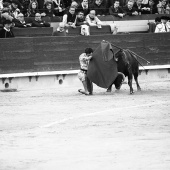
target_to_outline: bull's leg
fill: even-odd
[[[128,84],[130,88],[130,94],[133,94],[134,92],[133,88],[132,87],[132,74],[129,74],[128,77]]]
[[[112,90],[112,83],[108,88],[106,92],[111,92]]]
[[[141,88],[138,82],[138,73],[134,73],[134,78],[137,86],[137,90],[140,91],[141,91]]]

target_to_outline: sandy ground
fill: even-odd
[[[94,86],[94,96],[85,96],[76,92],[79,87],[39,90],[12,92],[0,92],[0,170],[170,170],[170,80],[163,81],[147,82],[140,83],[142,90],[141,92],[137,92],[133,95],[129,95],[129,89],[127,84],[124,84],[121,90],[117,92],[106,93],[104,89]]]

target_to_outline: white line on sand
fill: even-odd
[[[105,114],[109,112],[123,109],[139,108],[140,107],[151,106],[158,105],[167,104],[169,103],[170,105],[170,101],[167,101],[163,102],[151,103],[147,104],[139,105],[124,107],[119,107],[106,110],[96,112],[92,113],[88,113],[83,115],[72,117],[65,118],[61,120],[57,121],[55,121],[51,123],[41,126],[39,127],[42,128],[47,128],[57,124],[60,124],[66,122],[70,120],[77,119],[85,117],[97,115],[101,114]]]

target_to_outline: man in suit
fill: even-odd
[[[21,13],[19,13],[16,19],[13,20],[14,24],[15,22],[15,27],[25,28],[30,27],[31,27],[31,24],[30,23],[26,23],[24,19],[24,15]]]
[[[4,21],[3,22],[3,26],[4,26],[0,31],[0,38],[13,38],[14,36],[13,32],[12,32],[11,28],[13,24],[10,20],[6,20]]]
[[[119,6],[120,4],[119,0],[115,0],[114,5],[112,5],[109,9],[109,14],[114,16],[123,18],[125,15],[125,13],[121,7]]]
[[[136,8],[139,15],[144,14],[150,14],[150,9],[149,4],[142,4],[142,1],[144,0],[137,0],[134,4],[134,6],[132,7]]]
[[[157,24],[155,31],[155,33],[168,32],[170,32],[170,22],[167,20],[170,20],[170,18],[166,16],[162,16],[161,19],[161,23],[159,24]]]
[[[90,10],[88,3],[88,0],[83,0],[81,4],[78,6],[77,10],[77,12],[82,11],[83,11],[84,15],[87,16],[85,15],[89,14]]]
[[[124,7],[124,12],[125,10],[126,15],[133,16],[134,14],[134,16],[138,15],[137,8],[136,10],[133,6],[134,3],[132,1],[128,1],[127,5]]]
[[[71,6],[69,9],[68,13],[63,16],[63,21],[62,21],[66,27],[71,27],[75,28],[76,26],[75,27],[76,17],[75,8]]]
[[[35,16],[35,18],[33,22],[32,23],[32,27],[50,27],[50,24],[46,22],[41,19],[41,14],[40,13],[36,13]]]

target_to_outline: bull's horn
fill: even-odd
[[[125,80],[125,76],[122,72],[118,72],[119,75],[122,75],[123,79],[122,82],[126,81]]]

